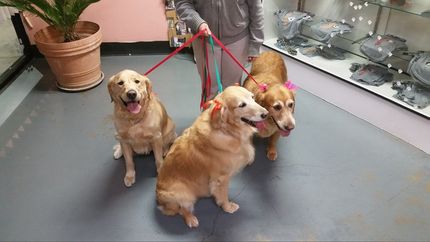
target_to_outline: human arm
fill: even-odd
[[[207,27],[206,21],[202,19],[200,15],[196,10],[192,0],[175,0],[176,10],[178,14],[180,19],[185,22],[188,27],[190,27],[191,30],[194,34],[200,31],[201,29],[206,28],[209,30],[209,34],[210,32],[209,27]]]

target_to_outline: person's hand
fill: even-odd
[[[248,62],[253,62],[257,57],[258,56],[248,56]]]
[[[211,33],[211,30],[210,30],[208,25],[205,23],[203,23],[199,26],[198,31],[199,32],[203,30],[205,30],[204,35],[204,36],[208,37]]]

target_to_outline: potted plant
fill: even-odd
[[[14,7],[19,10],[29,12],[39,17],[49,25],[35,33],[34,40],[39,51],[44,55],[47,60],[49,65],[57,80],[57,85],[60,89],[70,91],[79,91],[88,89],[97,85],[102,81],[104,76],[101,70],[100,57],[100,45],[102,41],[102,37],[100,28],[96,23],[85,21],[78,21],[79,17],[86,8],[93,3],[100,1],[98,0],[0,0],[0,6],[7,6]]]

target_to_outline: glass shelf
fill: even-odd
[[[297,51],[297,55],[291,55],[286,51],[276,46],[277,38],[269,39],[264,42],[264,46],[274,50],[308,65],[337,77],[354,85],[378,95],[407,109],[417,113],[427,118],[430,118],[430,106],[423,109],[420,109],[410,105],[394,97],[397,92],[391,88],[392,82],[385,83],[380,86],[371,86],[360,83],[351,79],[352,72],[349,69],[352,63],[369,64],[376,64],[360,56],[347,52],[345,54],[346,59],[342,60],[331,60],[318,56],[312,57],[308,57]],[[410,76],[404,73],[400,74],[391,68],[390,72],[394,74],[394,81],[401,80],[413,80]],[[309,43],[315,43],[312,39]]]
[[[368,4],[378,5],[385,8],[388,8],[396,10],[403,12],[420,16],[430,18],[430,1],[428,0],[370,0],[368,1],[362,1],[362,5],[366,2],[370,3]]]
[[[365,59],[367,58],[360,50],[360,46],[363,41],[369,37],[369,29],[374,29],[372,25],[367,29],[353,27],[352,32],[341,34],[337,34],[328,42],[333,46],[339,47],[347,51],[360,56]],[[403,51],[393,51],[393,56],[381,63],[386,65],[389,63],[396,67],[401,69],[406,70],[408,63],[412,57],[408,55],[403,55]],[[326,45],[327,43],[319,41],[315,36],[311,30],[311,26],[319,22],[322,18],[318,16],[314,16],[312,20],[304,23],[302,30],[301,35],[308,39],[312,39],[314,41],[319,42],[318,44]],[[350,21],[346,21],[346,23],[352,25]]]
[[[428,28],[429,18],[422,17],[421,13],[430,8],[430,0],[405,0],[405,4],[400,7],[401,0],[327,0],[323,1],[307,0],[301,0],[298,5],[299,11],[313,13],[312,21],[304,22],[301,31],[301,37],[307,39],[309,44],[324,45],[329,44],[318,40],[311,27],[322,19],[329,19],[353,25],[352,32],[335,35],[329,42],[332,47],[336,47],[346,51],[344,60],[329,60],[320,56],[308,57],[299,52],[294,55],[294,49],[284,50],[275,45],[279,33],[275,33],[264,42],[265,46],[292,58],[361,88],[392,102],[424,117],[430,119],[430,106],[423,109],[410,105],[404,100],[400,100],[395,97],[398,91],[392,89],[392,82],[377,86],[372,86],[360,83],[351,79],[352,73],[349,69],[352,63],[373,64],[387,68],[394,76],[395,81],[413,79],[407,72],[408,66],[414,52],[423,51],[430,51],[428,46],[430,28]],[[387,35],[387,33],[405,39],[410,52],[397,50],[392,52],[392,56],[380,63],[372,62],[360,49],[361,45],[365,39],[371,35]],[[273,10],[287,9],[286,0],[275,0],[277,4]],[[273,18],[271,25],[276,29],[276,18]],[[294,8],[289,6],[290,12]]]

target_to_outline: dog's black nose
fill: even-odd
[[[294,128],[295,127],[290,127],[286,125],[284,127],[285,130],[293,130]]]
[[[131,90],[127,92],[127,96],[130,100],[134,100],[135,99],[137,95],[136,91],[132,90]]]
[[[267,113],[263,113],[262,115],[261,113],[261,118],[263,119],[267,118],[268,114]]]

